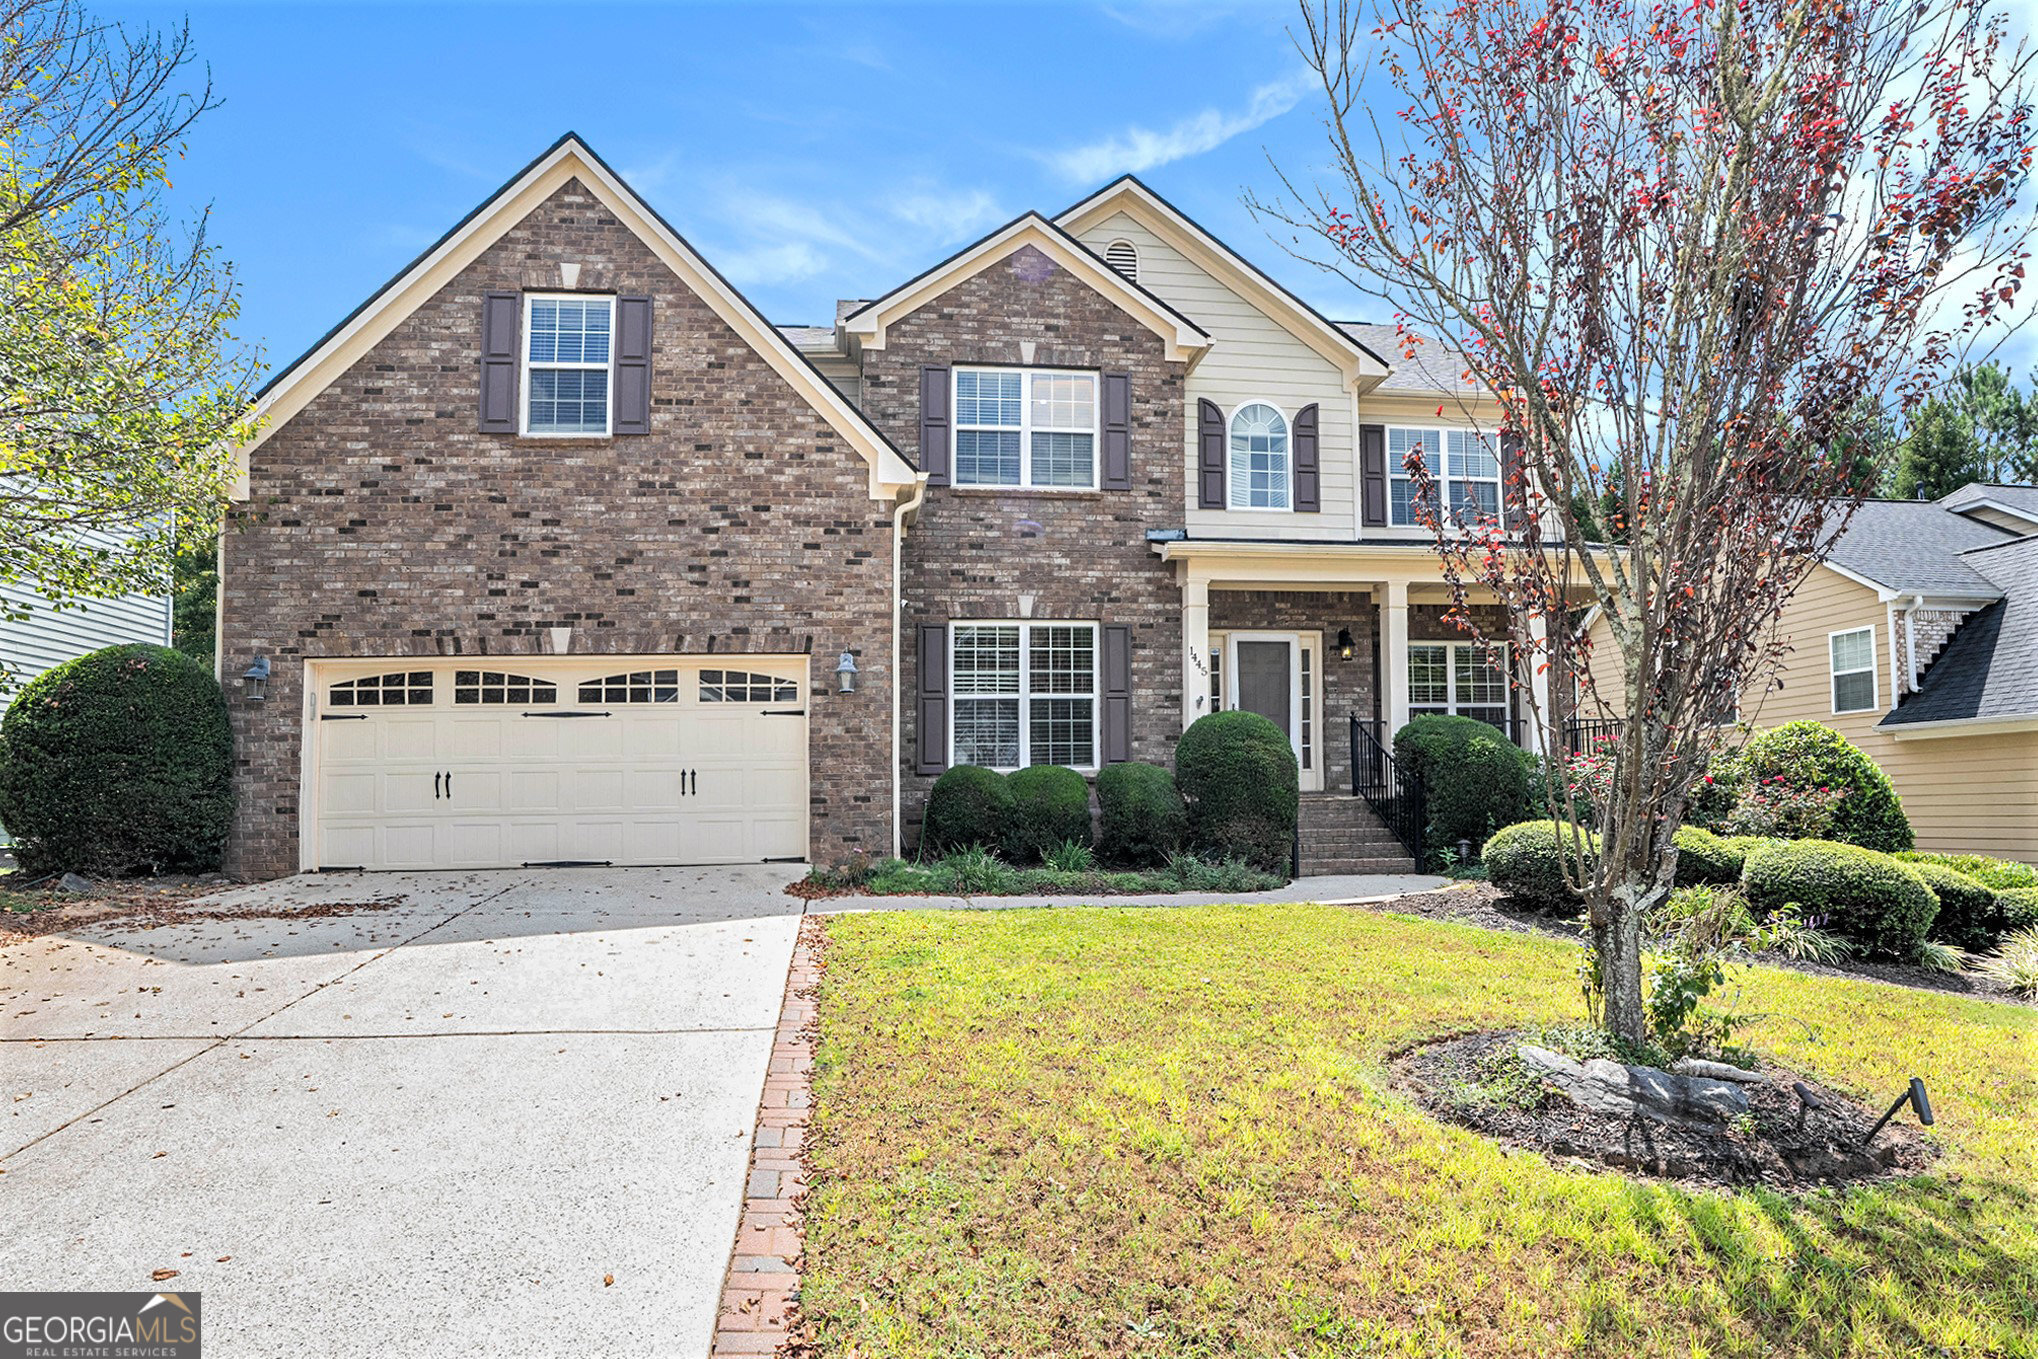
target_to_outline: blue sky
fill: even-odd
[[[1244,4],[824,5],[191,3],[96,5],[109,18],[189,25],[225,105],[200,123],[174,187],[187,208],[212,204],[211,231],[243,279],[242,334],[262,347],[272,368],[287,362],[563,131],[576,130],[777,322],[828,323],[837,297],[874,296],[1026,209],[1057,210],[1130,169],[1332,316],[1378,313],[1338,281],[1285,255],[1240,205],[1243,188],[1272,189],[1267,155],[1303,174],[1326,157],[1318,112],[1286,28],[1295,11],[1286,0]]]

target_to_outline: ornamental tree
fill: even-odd
[[[1791,592],[1828,553],[1867,489],[1859,462],[1880,446],[1867,413],[1915,407],[1983,329],[2000,326],[2024,280],[2027,227],[2012,211],[2033,159],[2028,55],[1975,2],[1935,0],[1384,0],[1362,13],[1344,0],[1305,0],[1297,43],[1322,80],[1338,180],[1252,204],[1295,229],[1296,247],[1395,309],[1407,357],[1433,341],[1463,351],[1466,385],[1499,403],[1505,457],[1504,515],[1439,503],[1423,462],[1408,458],[1463,629],[1518,656],[1517,679],[1554,764],[1575,720],[1619,721],[1599,811],[1600,852],[1568,829],[1566,876],[1586,907],[1603,1026],[1630,1041],[1643,1037],[1642,924],[1674,886],[1674,834],[1738,698],[1745,718],[1783,659],[1773,625]],[[1547,810],[1560,829],[1582,823],[1570,780],[1553,778]],[[1604,618],[1611,653],[1593,657],[1578,624],[1584,605]],[[1491,592],[1506,624],[1486,629],[1466,603]]]

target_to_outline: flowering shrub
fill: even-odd
[[[1794,784],[1787,775],[1778,774],[1746,784],[1721,828],[1729,836],[1759,836],[1794,840],[1829,838],[1840,807],[1848,795],[1847,789],[1828,786]]]

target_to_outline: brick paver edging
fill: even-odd
[[[795,1339],[802,1245],[801,1204],[807,1180],[804,1156],[810,1113],[810,1081],[817,1035],[816,1010],[824,926],[820,918],[803,917],[791,963],[757,1119],[743,1208],[722,1293],[711,1348],[711,1356],[771,1356]]]

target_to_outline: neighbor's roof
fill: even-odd
[[[1337,322],[1340,329],[1374,353],[1379,354],[1390,367],[1390,374],[1373,390],[1381,393],[1406,392],[1460,396],[1487,396],[1485,388],[1467,376],[1463,354],[1430,341],[1417,345],[1413,359],[1405,356],[1401,332],[1396,326],[1356,322]]]
[[[2028,536],[1963,553],[1962,561],[1999,591],[2001,598],[1968,617],[1924,675],[1918,692],[1906,699],[1878,725],[1886,729],[1932,723],[2021,718],[2038,715],[2038,536]]]
[[[1933,501],[1868,500],[1861,505],[1830,555],[1831,564],[1894,591],[1985,600],[2001,597],[2002,590],[1961,556],[1971,549],[1996,545],[2013,539],[2018,535],[1953,511]]]
[[[1964,485],[1936,502],[1950,509],[1964,511],[1972,507],[1992,506],[2038,523],[2038,486],[1978,483]]]

